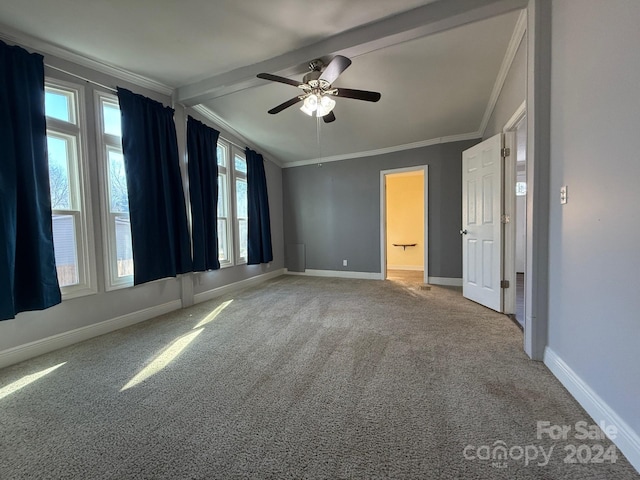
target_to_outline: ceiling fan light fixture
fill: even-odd
[[[328,96],[324,95],[321,99],[317,107],[317,117],[323,117],[328,114],[332,111],[336,104],[335,100],[334,100]]]
[[[303,104],[300,110],[307,114],[311,117],[318,107],[318,98],[315,94],[311,94],[305,99]]]

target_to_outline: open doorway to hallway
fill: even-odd
[[[505,166],[505,211],[510,219],[505,226],[504,277],[513,279],[514,286],[505,291],[505,312],[511,315],[521,329],[525,328],[525,284],[527,264],[526,259],[527,215],[527,119],[524,104],[505,127],[507,145],[511,152]]]
[[[516,281],[516,303],[515,316],[518,323],[524,330],[525,318],[525,313],[524,309],[525,299],[526,247],[526,204],[527,182],[526,171],[527,120],[525,115],[516,128],[516,143],[517,147],[516,166],[516,186],[515,190],[516,200],[516,217],[515,221],[516,229],[515,265]]]
[[[427,166],[419,166],[385,171],[381,172],[381,230],[382,278],[406,283],[423,284],[428,282],[427,219]]]

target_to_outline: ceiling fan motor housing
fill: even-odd
[[[319,70],[315,70],[308,72],[303,78],[303,83],[309,84],[312,81],[317,81],[321,75],[321,71]]]

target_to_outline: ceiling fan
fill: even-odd
[[[312,61],[309,65],[310,72],[304,75],[302,83],[288,78],[266,73],[259,73],[257,77],[263,79],[295,86],[301,89],[303,93],[269,110],[268,114],[276,114],[289,107],[293,106],[299,102],[303,102],[301,110],[312,117],[315,112],[317,117],[322,117],[325,123],[333,122],[336,118],[332,111],[336,103],[332,96],[375,102],[382,98],[379,92],[333,87],[333,83],[341,73],[349,67],[352,62],[349,58],[337,54],[325,68],[321,60]]]

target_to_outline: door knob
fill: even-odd
[[[462,235],[466,235],[468,232],[465,228],[464,230],[460,230],[460,234]]]

